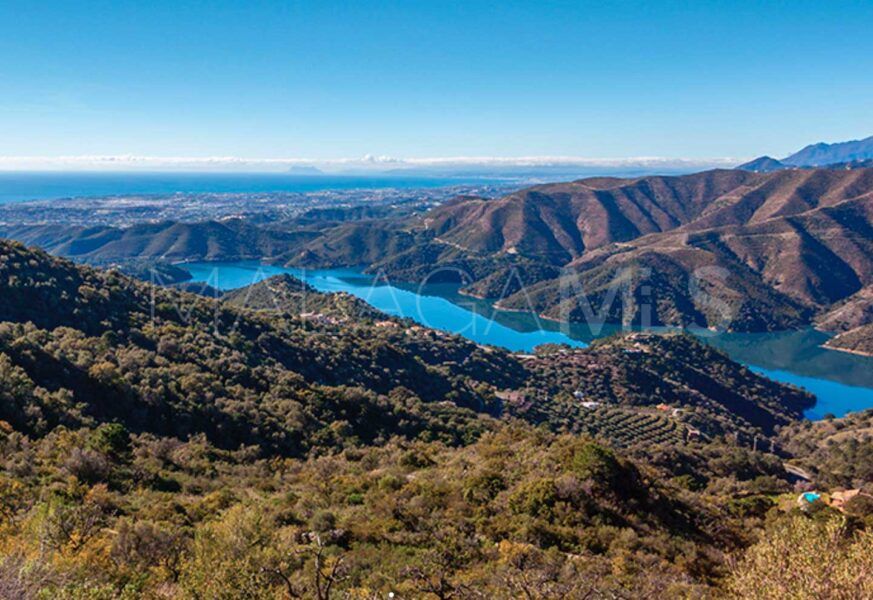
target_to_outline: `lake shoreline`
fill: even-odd
[[[489,302],[461,293],[455,284],[432,284],[426,288],[396,286],[356,269],[304,269],[254,263],[204,263],[184,264],[187,270],[196,272],[195,280],[208,278],[216,268],[221,269],[220,282],[222,288],[242,287],[273,275],[288,273],[302,279],[321,292],[345,292],[356,296],[389,315],[410,318],[423,326],[464,336],[474,342],[503,348],[511,352],[528,354],[538,345],[563,343],[582,348],[592,341],[626,329],[614,325],[595,328],[554,321],[526,311],[507,312]],[[827,413],[840,415],[873,407],[873,358],[821,348],[829,335],[813,329],[759,334],[716,333],[710,330],[656,328],[655,331],[686,331],[769,379],[798,386],[817,396],[817,403],[804,416],[817,420]]]
[[[836,346],[831,346],[826,343],[821,345],[821,347],[827,350],[845,353],[869,358],[873,358],[873,353],[870,353],[862,351],[843,348]]]

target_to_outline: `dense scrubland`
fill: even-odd
[[[14,243],[0,242],[0,596],[14,598],[382,598],[528,597],[532,598],[777,597],[785,593],[825,598],[870,597],[872,507],[862,494],[840,510],[818,501],[800,509],[796,495],[806,489],[855,488],[871,492],[869,414],[808,424],[799,418],[812,399],[803,392],[768,381],[686,336],[640,334],[606,339],[584,350],[544,346],[533,356],[519,356],[376,313],[348,297],[319,295],[292,278],[274,279],[221,301],[148,285],[120,273],[82,267]],[[785,461],[812,470],[813,482],[798,482],[782,466]]]

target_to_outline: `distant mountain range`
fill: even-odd
[[[0,235],[41,246],[52,252],[98,265],[147,261],[258,260],[310,268],[360,266],[402,281],[460,282],[464,293],[492,300],[505,310],[532,310],[548,319],[590,322],[593,311],[607,322],[681,326],[694,325],[742,331],[763,331],[815,326],[825,330],[844,331],[867,324],[871,319],[863,289],[873,284],[873,168],[780,168],[785,163],[764,156],[746,169],[714,170],[689,175],[628,178],[598,177],[531,187],[495,199],[460,197],[429,210],[354,207],[315,211],[283,221],[256,224],[242,219],[188,223],[168,222],[140,224],[129,227],[74,227],[55,224],[0,227]],[[859,157],[860,146],[835,145],[835,158]],[[621,282],[620,296],[615,297],[615,282]]]
[[[780,160],[767,156],[763,156],[738,166],[737,169],[759,172],[770,172],[783,169],[823,167],[834,169],[852,169],[873,167],[873,136],[860,140],[856,140],[831,144],[825,143],[818,143],[809,145],[797,152]]]
[[[873,135],[864,139],[830,144],[826,143],[818,143],[809,145],[782,160],[786,164],[796,166],[821,166],[840,163],[848,163],[873,159]]]
[[[70,257],[95,264],[157,259],[169,262],[179,262],[189,260],[257,260],[267,257],[279,257],[285,250],[319,234],[304,231],[292,232],[281,232],[260,227],[239,219],[208,221],[194,223],[166,222],[137,224],[126,228],[103,226],[90,227],[53,225],[33,225],[0,227],[0,236],[19,240],[42,247],[54,254]]]
[[[288,174],[297,175],[324,175],[324,172],[320,169],[316,167],[312,166],[298,165],[289,167],[287,171]]]

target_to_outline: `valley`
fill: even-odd
[[[80,266],[12,242],[0,242],[0,443],[5,461],[0,469],[5,568],[17,568],[38,545],[43,550],[40,574],[0,575],[2,585],[74,590],[83,577],[67,565],[88,564],[87,579],[111,590],[121,582],[151,596],[166,588],[193,598],[220,586],[236,590],[240,573],[261,590],[318,589],[316,556],[327,556],[368,588],[384,585],[362,561],[392,575],[389,587],[421,595],[438,579],[445,588],[462,590],[467,580],[498,595],[514,594],[517,573],[533,574],[557,589],[633,596],[643,589],[709,595],[724,587],[741,586],[744,571],[731,568],[727,558],[755,545],[746,528],[763,526],[764,515],[791,513],[795,489],[866,486],[869,473],[842,469],[860,450],[850,443],[832,449],[807,483],[795,484],[797,469],[818,451],[808,440],[842,431],[844,419],[826,419],[828,429],[809,431],[801,416],[816,402],[814,396],[763,377],[687,334],[638,332],[615,335],[575,348],[559,343],[538,344],[534,352],[514,353],[379,311],[352,293],[322,292],[340,279],[320,272],[303,281],[275,268],[251,266],[222,273],[207,265],[187,265],[193,274],[212,273],[214,286],[236,289],[213,299],[142,282],[117,271]],[[846,418],[845,433],[865,445],[863,412]],[[867,518],[860,500],[841,509],[854,518]],[[403,290],[383,285],[372,293],[399,299]],[[115,557],[111,569],[97,558],[105,552]],[[617,555],[630,570],[616,576]],[[505,561],[521,551],[524,567]],[[288,556],[300,556],[299,567],[286,562]],[[46,484],[56,490],[43,500]]]
[[[558,595],[632,598],[645,594],[708,598],[749,589],[746,559],[759,549],[813,535],[844,517],[859,527],[870,519],[869,416],[873,401],[873,357],[867,356],[871,312],[873,169],[716,170],[670,177],[596,178],[517,189],[508,184],[270,194],[193,194],[20,202],[0,206],[0,235],[27,243],[0,240],[0,442],[7,460],[0,467],[0,535],[8,554],[0,560],[0,584],[66,591],[98,580],[111,598],[122,584],[147,596],[211,597],[215,588],[309,597],[323,592],[326,559],[343,589],[394,589],[423,598],[436,589],[463,596],[468,584],[501,597],[518,593],[521,573]],[[41,571],[21,576],[23,564],[39,564]]]
[[[623,327],[610,325],[560,324],[538,318],[534,313],[503,312],[486,301],[477,301],[459,293],[457,284],[429,284],[417,286],[375,277],[354,269],[316,270],[280,267],[255,263],[187,263],[178,266],[191,273],[194,286],[204,284],[223,290],[240,289],[271,276],[287,273],[308,282],[317,291],[349,293],[388,314],[409,318],[429,327],[458,334],[478,343],[501,347],[518,352],[532,352],[536,346],[544,344],[565,344],[581,348],[596,339],[623,332]],[[750,334],[697,330],[702,341],[726,352],[734,360],[748,365],[771,379],[803,387],[818,398],[817,404],[806,412],[809,417],[819,419],[826,414],[840,415],[873,407],[873,360],[867,357],[846,355],[829,350],[829,337],[813,330]],[[670,331],[667,327],[654,331]]]
[[[873,3],[707,2],[65,2],[0,2],[0,600],[873,600],[873,148],[870,75],[873,71]]]

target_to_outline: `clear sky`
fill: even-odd
[[[748,157],[766,153],[782,156],[810,142],[852,139],[873,135],[873,5],[872,1],[772,2],[620,2],[414,1],[405,2],[101,1],[4,0],[0,5],[0,156],[104,155],[353,158],[366,154],[410,157],[558,155],[592,157],[662,156],[675,157]]]

